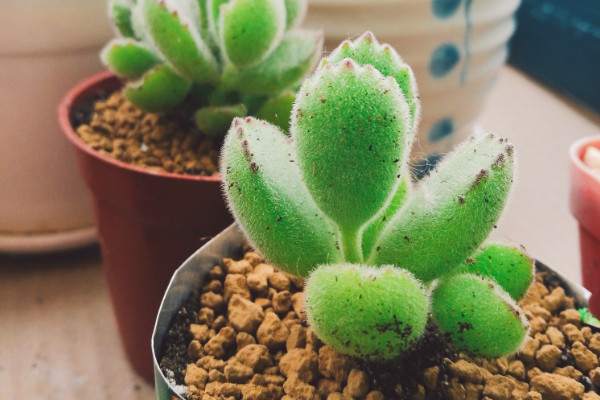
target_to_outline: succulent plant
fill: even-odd
[[[409,156],[420,109],[413,73],[392,48],[379,44],[370,32],[353,41],[347,41],[322,60],[316,72],[303,83],[293,107],[289,138],[274,125],[250,117],[235,119],[225,139],[222,155],[224,191],[234,216],[252,244],[283,271],[308,278],[305,289],[307,317],[316,334],[329,345],[346,354],[377,360],[397,357],[416,343],[423,334],[430,316],[458,349],[485,356],[501,356],[518,350],[526,337],[528,324],[516,303],[533,280],[533,260],[514,247],[484,243],[504,208],[510,190],[515,166],[513,145],[492,135],[469,139],[445,157],[431,174],[416,183],[411,179]]]
[[[123,91],[125,97],[138,107],[150,111],[165,111],[181,103],[187,98],[192,98],[199,108],[194,117],[199,129],[207,136],[223,135],[227,130],[233,118],[248,115],[259,115],[287,130],[294,95],[291,90],[313,67],[321,53],[322,33],[297,28],[305,13],[308,0],[109,0],[110,14],[115,27],[120,36],[107,44],[101,54],[102,61],[115,73],[128,81]]]

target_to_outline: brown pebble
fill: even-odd
[[[279,349],[284,347],[288,337],[289,331],[274,312],[267,312],[264,319],[258,328],[257,333],[257,337],[258,343],[265,345],[272,350]]]
[[[252,267],[255,267],[262,262],[263,258],[260,254],[254,251],[246,251],[243,258],[250,263]]]
[[[215,280],[217,279],[211,281],[202,288],[202,291],[205,292],[212,291],[212,292],[220,294],[223,288],[222,284],[223,283],[219,280]]]
[[[563,333],[557,328],[553,326],[551,326],[546,330],[546,334],[549,338],[551,343],[552,344],[561,349],[565,349],[565,339]]]
[[[551,312],[555,312],[564,307],[566,297],[564,289],[559,286],[554,288],[551,293],[547,295],[540,301],[540,305],[547,309]]]
[[[294,310],[298,316],[301,320],[305,320],[306,318],[305,308],[304,297],[303,292],[298,292],[292,295],[292,306]]]
[[[253,334],[264,319],[264,313],[262,308],[258,305],[236,293],[231,298],[228,305],[228,317],[231,324],[236,330]]]
[[[226,364],[224,368],[224,373],[226,378],[228,382],[237,383],[244,383],[251,379],[254,374],[254,370],[251,368],[235,360],[233,361],[229,360]]]
[[[318,368],[322,375],[342,382],[346,380],[351,369],[355,366],[354,363],[350,358],[339,353],[329,346],[325,345],[320,348],[318,354]]]
[[[598,367],[590,371],[589,372],[589,376],[592,382],[595,386],[600,387],[600,367]]]
[[[191,386],[191,385],[195,386],[200,389],[204,388],[206,382],[208,378],[208,372],[205,370],[199,367],[195,364],[188,364],[186,369],[185,376],[184,380],[186,385]]]
[[[190,329],[189,327],[190,332],[195,340],[197,340],[203,343],[207,341],[209,337],[208,335],[209,331],[209,327],[206,325],[194,324],[190,324]]]
[[[326,400],[346,400],[341,392],[333,392],[328,395]],[[284,400],[283,398],[282,400]]]
[[[583,375],[580,371],[571,366],[561,368],[559,367],[554,370],[553,373],[573,379],[577,381],[579,381]]]
[[[248,260],[242,260],[236,261],[229,258],[223,258],[223,265],[228,274],[239,274],[244,275],[249,273],[253,270],[252,266]]]
[[[443,390],[444,394],[451,400],[464,400],[466,397],[466,390],[463,385],[459,382],[458,378],[452,378],[449,383],[449,385],[444,387]]]
[[[272,307],[272,303],[270,299],[266,298],[256,298],[254,302],[258,305],[262,307],[264,311],[267,308]]]
[[[573,343],[571,351],[575,360],[577,366],[582,372],[586,373],[591,370],[598,367],[599,363],[598,358],[593,352],[586,348],[584,344],[578,341]]]
[[[306,329],[302,325],[295,323],[297,324],[292,325],[290,329],[290,333],[287,339],[286,344],[286,349],[289,351],[295,348],[304,348],[306,345]]]
[[[213,309],[206,307],[204,307],[199,310],[198,315],[198,322],[201,324],[211,325],[214,321],[214,310],[211,310]]]
[[[469,382],[465,382],[463,385],[465,389],[465,396],[466,394],[465,400],[479,400],[481,394],[483,390],[483,385],[481,384],[476,384]]]
[[[187,354],[189,359],[196,360],[197,360],[203,356],[202,345],[199,340],[193,340],[189,342]]]
[[[544,319],[545,321],[549,321],[552,315],[550,311],[543,307],[538,303],[534,302],[523,307],[523,311],[528,312],[529,312],[535,317],[540,317]]]
[[[582,400],[600,400],[600,395],[594,392],[588,392],[584,394]]]
[[[593,335],[591,328],[589,326],[585,326],[580,329],[580,330],[585,340],[584,344],[588,344],[591,339]]]
[[[224,303],[223,297],[219,294],[212,292],[205,292],[200,297],[200,303],[202,307],[206,307],[216,311],[220,310],[220,309]]]
[[[371,391],[366,395],[365,400],[384,400],[384,394],[379,391]]]
[[[226,326],[221,329],[219,333],[211,338],[204,346],[204,352],[209,355],[219,358],[223,357],[227,349],[232,346],[235,342],[236,338],[236,334],[234,330],[230,327]]]
[[[584,387],[581,383],[569,378],[554,374],[543,373],[536,376],[531,380],[531,389],[541,394],[543,399],[544,400],[577,400],[581,398],[584,391]]]
[[[214,369],[222,372],[224,368],[225,364],[225,362],[221,359],[216,358],[213,356],[204,356],[196,362],[196,365],[206,370],[209,370]]]
[[[537,333],[544,333],[547,327],[547,323],[543,318],[539,317],[535,317],[529,321],[530,325],[530,335],[534,335]]]
[[[324,378],[320,378],[317,383],[316,386],[318,394],[323,398],[327,398],[330,393],[337,392],[341,391],[341,383],[332,379]]]
[[[220,371],[215,369],[211,369],[208,373],[208,380],[211,382],[226,382],[226,378],[224,374]]]
[[[291,295],[289,291],[285,290],[277,293],[273,296],[272,301],[273,308],[276,313],[280,314],[287,313],[291,306]]]
[[[577,341],[582,342],[586,341],[583,335],[579,329],[573,324],[569,323],[568,323],[563,326],[562,325],[562,330],[565,335],[570,342],[572,343]]]
[[[568,324],[572,324],[579,328],[581,325],[581,316],[579,312],[577,310],[573,309],[566,309],[568,310],[561,311],[559,315],[560,315],[560,324],[563,325]]]
[[[287,275],[281,272],[275,272],[274,274],[270,275],[268,279],[270,286],[278,291],[290,291],[290,280]]]
[[[516,359],[509,362],[509,366],[507,372],[512,376],[522,381],[525,380],[526,376],[526,370],[524,365],[522,361]]]
[[[515,385],[513,381],[507,377],[500,375],[495,375],[486,381],[482,392],[483,396],[486,396],[493,400],[511,400],[511,395],[514,389],[515,389]]]
[[[235,293],[244,298],[250,300],[251,298],[250,290],[249,290],[245,276],[240,274],[229,274],[225,277],[224,290],[224,297],[225,301],[229,301]]]
[[[543,400],[541,395],[540,393],[533,391],[529,391],[531,392],[528,392],[524,400]]]
[[[589,341],[588,348],[598,356],[600,356],[600,333],[596,333],[594,334],[593,334]]]
[[[552,344],[550,339],[547,334],[537,333],[534,336],[540,343],[541,346],[545,345]]]
[[[222,328],[227,324],[227,321],[223,315],[218,315],[220,316],[216,317],[211,326],[211,327],[214,331],[218,331]]]
[[[544,371],[550,372],[555,368],[562,353],[560,349],[553,345],[543,345],[536,353],[535,358],[537,366]]]
[[[285,392],[290,396],[296,400],[319,400],[319,396],[315,387],[299,379],[296,375],[292,375],[284,382],[283,387]]]
[[[249,333],[243,332],[239,332],[236,337],[236,341],[237,349],[238,352],[246,346],[250,345],[251,344],[256,344],[256,342],[254,336],[250,335]]]
[[[279,363],[279,368],[283,375],[289,378],[290,376],[295,375],[301,380],[308,383],[317,377],[318,373],[318,357],[316,353],[309,350],[296,348],[291,350],[282,357]]]
[[[542,298],[548,294],[549,292],[545,285],[540,282],[534,282],[529,288],[523,298],[520,302],[521,306],[526,306],[532,303],[540,302]]]
[[[269,351],[267,347],[263,345],[255,344],[249,344],[236,353],[236,357],[239,362],[249,367],[257,372],[262,372],[264,369],[273,365],[273,363],[270,357]]]
[[[451,363],[453,362],[448,359],[443,360],[448,364],[448,367],[452,375],[456,376],[462,381],[466,381],[471,382],[476,384],[481,383],[482,379],[482,375],[478,366],[472,363],[468,362],[464,360],[459,360],[455,363]]]
[[[208,275],[210,279],[219,279],[219,280],[223,279],[223,278],[225,274],[223,270],[219,265],[212,267],[209,271]]]
[[[426,388],[430,391],[433,391],[437,389],[437,384],[440,370],[438,366],[434,366],[424,370],[423,376],[423,380]]]
[[[535,359],[535,354],[540,345],[539,340],[531,338],[528,338],[520,352],[519,351],[518,357],[524,362],[528,364],[533,363]]]
[[[369,389],[368,378],[366,374],[362,370],[356,369],[352,369],[348,376],[346,387],[350,395],[354,397],[363,397],[368,393]]]

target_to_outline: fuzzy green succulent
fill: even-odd
[[[297,28],[305,13],[308,0],[109,0],[109,7],[111,18],[120,37],[108,43],[101,54],[102,61],[115,73],[128,81],[123,91],[125,97],[140,108],[149,111],[166,111],[191,97],[199,108],[194,117],[199,129],[207,136],[223,135],[227,130],[233,118],[249,115],[257,115],[279,125],[282,129],[287,130],[294,93],[291,89],[309,72],[316,62],[321,52],[323,38],[321,33]]]
[[[485,356],[502,356],[520,349],[529,327],[516,302],[532,282],[533,260],[514,247],[484,242],[496,223],[505,205],[512,184],[515,165],[513,145],[492,135],[469,139],[446,157],[431,174],[418,182],[412,181],[408,156],[419,116],[419,103],[412,71],[391,47],[379,44],[370,32],[354,41],[346,41],[321,62],[315,74],[303,83],[293,107],[290,138],[271,124],[253,118],[235,119],[223,146],[222,163],[223,188],[232,212],[253,245],[283,271],[308,278],[305,289],[307,319],[317,335],[327,344],[346,354],[377,360],[396,358],[420,340],[430,317],[458,349]]]

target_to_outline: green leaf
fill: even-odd
[[[379,43],[371,32],[367,32],[354,41],[345,41],[332,52],[328,57],[323,60],[323,65],[330,64],[335,64],[346,58],[350,58],[360,65],[371,65],[384,75],[393,77],[398,83],[409,105],[411,118],[411,123],[413,134],[416,129],[420,112],[420,105],[415,77],[411,69],[391,46]]]
[[[361,67],[349,59],[335,66],[326,66],[306,81],[298,95],[292,114],[292,134],[303,179],[309,191],[320,208],[345,231],[357,231],[384,206],[401,176],[401,158],[405,151],[405,142],[408,108],[401,91],[393,79],[384,77],[372,67]]]
[[[460,270],[461,272],[484,276],[492,279],[502,287],[515,301],[519,301],[523,297],[533,280],[534,272],[534,260],[517,248],[496,243],[491,243],[485,245],[476,253],[468,259]]]
[[[199,109],[194,115],[195,122],[200,131],[207,136],[212,137],[224,136],[229,129],[234,118],[239,117],[244,117],[247,113],[247,108],[242,104],[236,104],[238,105],[226,106],[212,106]]]
[[[109,5],[109,13],[115,27],[122,36],[128,38],[136,38],[136,36],[131,19],[132,17],[132,8],[134,4],[131,0],[110,0]]]
[[[494,283],[488,279],[467,274],[462,274],[443,279],[433,291],[432,304],[432,312],[434,319],[443,331],[451,337],[458,350],[481,356],[492,357],[506,356],[515,352],[522,346],[527,336],[528,324],[523,312],[507,293]]]
[[[308,5],[308,0],[285,0],[286,18],[286,30],[289,30],[298,26],[300,22],[304,19]]]
[[[276,126],[248,117],[244,119],[236,119],[226,137],[223,147],[221,166],[224,192],[230,208],[236,220],[254,245],[264,256],[279,268],[289,273],[305,277],[320,264],[340,261],[341,257],[337,243],[337,234],[325,217],[318,209],[300,182],[300,175],[288,139]]]
[[[392,264],[410,271],[418,278],[427,282],[457,269],[485,240],[497,222],[505,205],[510,189],[514,171],[513,148],[507,141],[490,136],[469,140],[445,157],[434,172],[417,185],[403,206],[384,230],[368,262],[377,265]]]
[[[167,8],[167,2],[157,0],[144,0],[143,5],[143,13],[148,32],[154,44],[165,58],[167,62],[178,74],[195,83],[207,83],[219,81],[218,64],[209,49],[200,36],[198,22],[191,17],[200,15],[195,2],[185,3],[168,2],[171,10]],[[190,5],[191,9],[186,9],[182,4]]]
[[[223,79],[224,83],[243,92],[256,95],[271,95],[293,87],[311,70],[321,53],[323,37],[321,32],[297,30],[286,34],[277,48],[263,61],[251,67],[239,70],[232,67],[225,69]]]
[[[220,31],[223,47],[229,61],[240,68],[251,66],[266,58],[278,45],[284,33],[285,27],[285,6],[281,0],[233,0],[221,8]]]
[[[277,97],[267,100],[256,114],[257,117],[277,126],[284,132],[289,132],[290,128],[290,118],[291,112],[295,98],[295,93],[287,91]]]
[[[421,284],[407,271],[388,266],[380,268],[345,264],[319,266],[310,276],[305,286],[306,310],[309,324],[320,339],[341,353],[373,360],[387,360],[395,358],[415,344],[424,332],[428,316],[429,300]]]
[[[105,46],[101,53],[101,58],[104,64],[108,66],[115,73],[120,76],[132,79],[138,78],[158,64],[160,61],[156,55],[144,44],[131,39],[114,39]]]
[[[173,72],[168,66],[160,65],[147,73],[137,81],[129,84],[123,90],[124,96],[139,108],[153,112],[163,111],[171,108],[181,103],[189,92],[191,87],[191,83],[183,79]]]

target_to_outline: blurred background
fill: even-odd
[[[4,0],[0,7],[0,174],[0,400],[25,396],[46,399],[153,399],[153,388],[135,374],[127,362],[117,334],[103,273],[88,195],[78,173],[72,151],[61,134],[56,119],[56,107],[61,97],[80,80],[104,69],[98,59],[99,50],[113,34],[107,20],[105,0]],[[569,145],[580,138],[600,134],[600,80],[597,75],[600,60],[600,2],[593,0],[310,0],[305,26],[324,28],[328,52],[344,39],[372,30],[380,41],[390,43],[414,69],[423,103],[418,143],[413,154],[415,165],[427,169],[473,132],[490,132],[514,142],[520,171],[509,206],[493,237],[525,246],[530,254],[576,283],[581,282],[578,224],[569,212]]]

